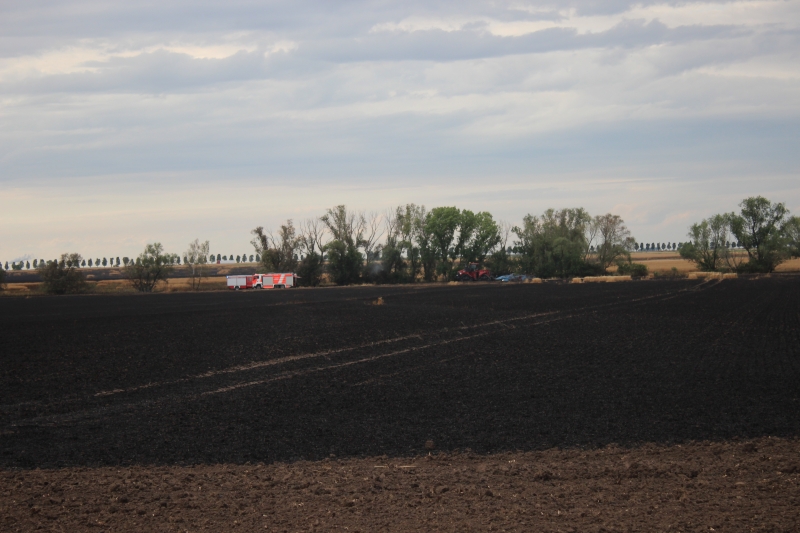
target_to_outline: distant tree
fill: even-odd
[[[17,271],[22,270],[23,263],[22,261],[18,262],[20,263],[12,262],[12,270]]]
[[[255,254],[255,262],[259,262],[261,261],[261,257],[260,254]]]
[[[345,205],[339,205],[328,209],[320,219],[330,234],[332,240],[325,245],[324,252],[328,260],[328,267],[332,280],[340,285],[355,283],[359,281],[363,270],[364,258],[359,249],[364,239],[366,221],[363,214],[348,210]]]
[[[26,269],[30,269],[31,267],[30,261],[26,261]]]
[[[127,256],[126,256],[122,258],[123,264],[126,268],[130,260]]]
[[[34,269],[38,267],[38,260],[36,259],[34,259],[32,264]]]
[[[92,267],[93,265],[93,261],[90,257],[88,260],[88,267]]]
[[[509,222],[501,221],[497,223],[499,241],[497,248],[491,255],[488,261],[488,265],[494,275],[502,275],[510,273],[513,271],[515,264],[511,257],[510,247],[508,246],[511,234],[512,226]]]
[[[239,263],[241,258],[241,256],[237,255],[236,258],[236,262]]]
[[[104,257],[102,260],[102,263],[103,267],[106,267],[108,263],[107,260],[108,259]]]
[[[692,241],[683,245],[678,252],[684,258],[694,262],[702,271],[716,271],[724,266],[728,257],[727,249],[722,246],[716,246],[716,243],[724,243],[730,228],[731,214],[718,214],[690,227],[688,235]]]
[[[255,236],[251,242],[256,252],[261,255],[261,267],[268,272],[294,272],[298,267],[297,255],[302,245],[302,238],[296,232],[293,222],[290,218],[286,223],[281,226],[277,236],[259,226],[250,232]]]
[[[136,263],[127,267],[125,273],[126,277],[134,288],[141,292],[152,292],[159,283],[166,283],[168,275],[172,271],[173,267],[171,266],[174,261],[174,254],[164,253],[163,246],[159,243],[147,244],[145,249],[137,258]]]
[[[800,257],[800,217],[793,216],[785,223],[784,230],[789,255],[793,257]]]
[[[61,259],[57,261],[49,262],[44,265],[40,265],[37,270],[42,280],[42,286],[45,292],[49,294],[66,294],[83,292],[88,288],[83,274],[78,266],[83,258],[78,254],[74,253],[72,254],[62,254]]]
[[[83,260],[81,262],[81,267],[86,267],[86,262],[87,261]]]
[[[217,254],[216,257],[216,261],[218,261],[218,263],[221,259],[220,254]]]
[[[6,261],[4,266],[4,270],[9,270],[9,266],[7,261]]]
[[[116,257],[115,263],[117,267],[119,267],[121,263],[120,261],[120,257]]]
[[[249,257],[249,262],[254,262],[254,256],[251,254]]]
[[[732,217],[730,224],[732,232],[748,253],[749,261],[741,266],[749,271],[766,272],[772,272],[782,262],[791,256],[787,235],[787,219],[789,212],[783,203],[772,203],[764,197],[758,196],[744,199],[739,205],[741,209],[740,214]]]
[[[4,290],[5,288],[6,269],[0,268],[0,291]]]
[[[634,246],[634,240],[624,222],[620,216],[609,213],[603,215],[594,217],[591,223],[595,228],[594,232],[597,236],[598,241],[595,259],[598,264],[605,272],[612,264],[617,263],[623,258],[630,260],[630,252]]]
[[[222,257],[222,261],[223,260],[227,261],[227,255],[225,255]]]
[[[206,268],[210,245],[208,240],[201,243],[198,238],[188,244],[189,246],[185,253],[184,263],[189,266],[190,272],[190,282],[192,290],[199,290],[203,278],[206,277]]]
[[[317,218],[308,219],[301,224],[299,232],[299,249],[302,254],[302,259],[297,267],[297,272],[300,284],[304,286],[318,286],[322,280],[324,266],[323,261],[323,252],[325,245],[325,227],[321,220]],[[257,253],[255,256],[256,261],[261,261],[262,257]]]

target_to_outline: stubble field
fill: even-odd
[[[0,373],[0,530],[126,531],[135,530],[348,531],[627,530],[696,531],[797,531],[800,500],[800,280],[790,276],[759,280],[647,281],[615,284],[400,287],[0,299],[3,352]]]

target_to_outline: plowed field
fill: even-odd
[[[575,285],[477,285],[425,287],[369,287],[338,289],[0,299],[0,469],[0,530],[197,531],[394,530],[531,530],[796,531],[800,503],[800,279],[788,276],[761,280],[665,281]]]

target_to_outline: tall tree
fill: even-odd
[[[635,240],[631,237],[631,233],[625,225],[623,220],[620,216],[607,213],[608,214],[595,216],[590,224],[595,228],[594,232],[597,240],[595,257],[597,262],[605,272],[612,264],[623,258],[630,259],[630,251],[634,248]]]
[[[341,285],[359,282],[363,265],[363,257],[359,249],[363,239],[366,222],[363,216],[349,211],[343,204],[327,210],[325,214],[320,219],[332,236],[332,240],[327,244],[325,249],[328,259],[330,272],[334,282]]]
[[[325,244],[325,236],[326,228],[320,219],[315,218],[305,220],[300,226],[300,235],[299,239],[301,252],[303,257],[297,268],[297,272],[300,284],[304,286],[317,286],[322,282],[323,268],[323,257],[322,255]]]
[[[268,272],[294,272],[297,268],[297,253],[301,245],[301,240],[297,235],[292,221],[290,218],[285,224],[281,226],[276,237],[270,232],[265,232],[263,227],[259,226],[250,232],[256,237],[251,241],[257,253],[261,256],[261,266]]]
[[[744,199],[740,204],[741,212],[731,218],[731,231],[742,244],[749,256],[749,262],[744,267],[751,271],[772,272],[779,264],[787,259],[790,255],[787,245],[785,226],[789,212],[783,203],[772,203],[764,197],[758,196]]]
[[[185,258],[184,264],[189,266],[190,280],[190,285],[192,290],[199,290],[202,280],[207,274],[206,266],[208,262],[208,258],[210,246],[209,241],[200,242],[198,238],[190,242],[186,251],[184,254]]]
[[[174,254],[165,253],[162,245],[158,242],[146,245],[143,252],[138,256],[135,263],[129,265],[125,270],[126,277],[133,287],[140,292],[152,292],[159,283],[166,283],[169,274],[173,269],[172,264],[174,260]]]
[[[430,243],[435,254],[438,259],[437,271],[448,279],[451,277],[452,269],[451,257],[455,254],[453,245],[456,234],[462,221],[460,209],[454,207],[435,207],[427,214],[424,226],[426,232],[430,237]]]
[[[685,244],[680,248],[679,252],[682,257],[694,262],[702,271],[715,271],[721,269],[726,263],[729,251],[722,245],[727,239],[731,222],[732,214],[717,214],[691,226],[688,233],[691,242]]]

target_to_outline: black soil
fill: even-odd
[[[0,468],[89,466],[235,464],[367,456],[409,457],[427,453],[425,441],[432,441],[437,451],[487,453],[654,443],[664,445],[692,441],[800,436],[800,278],[787,277],[756,280],[676,281],[570,285],[545,284],[359,288],[148,295],[0,298]]]

